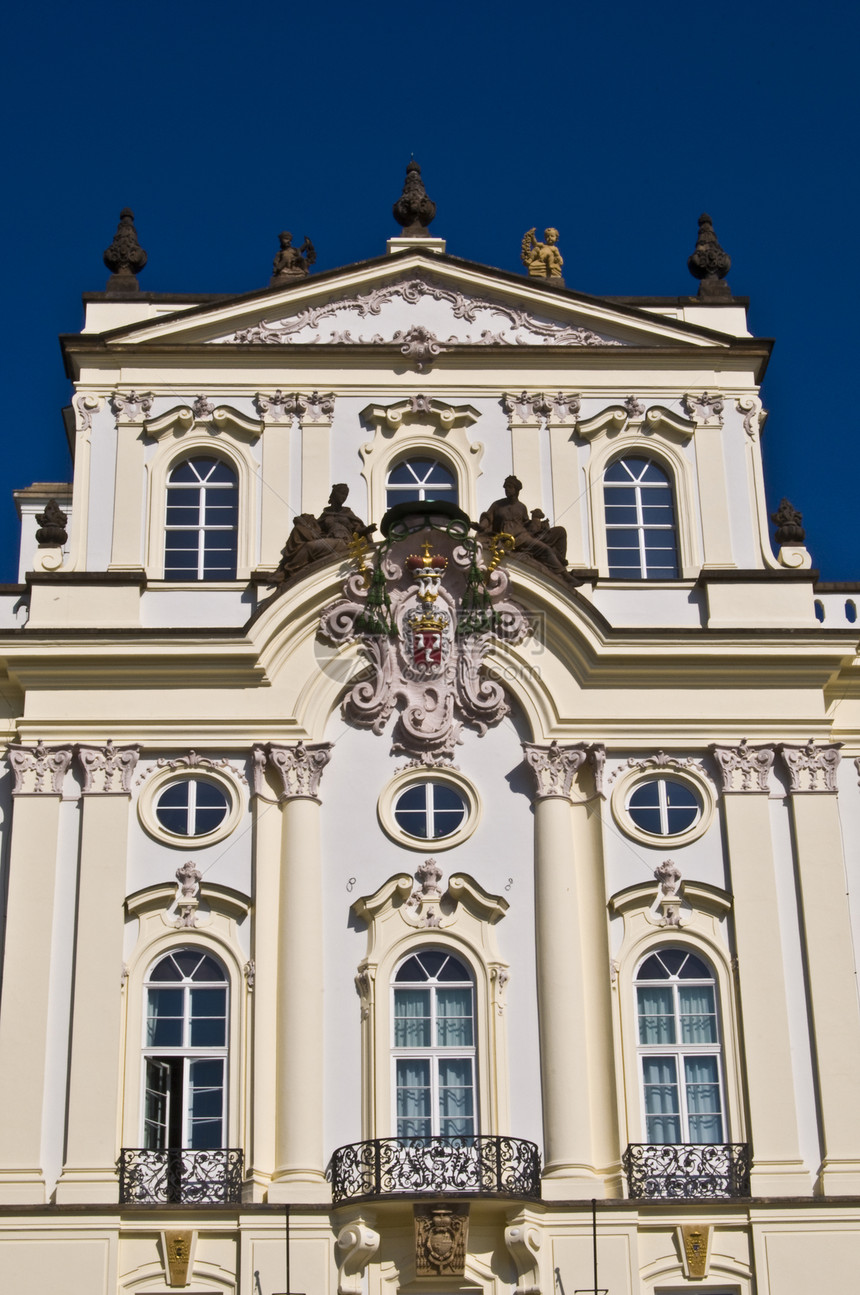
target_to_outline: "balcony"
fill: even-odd
[[[731,1199],[748,1197],[750,1193],[750,1157],[748,1144],[712,1144],[662,1145],[630,1144],[624,1154],[623,1163],[628,1182],[629,1197],[635,1199]]]
[[[463,1193],[531,1199],[540,1199],[540,1155],[537,1147],[529,1142],[507,1137],[475,1135],[471,1136],[375,1139],[341,1147],[333,1153],[331,1167],[333,1204],[399,1195],[414,1196]]]
[[[123,1148],[118,1162],[121,1204],[236,1204],[240,1202],[243,1173],[243,1152],[238,1149],[189,1150],[174,1148],[153,1150]]]

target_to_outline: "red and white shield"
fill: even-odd
[[[412,630],[412,650],[413,662],[416,667],[439,666],[442,662],[442,632],[434,630]]]

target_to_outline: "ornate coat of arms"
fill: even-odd
[[[320,634],[336,646],[357,640],[368,667],[343,700],[343,714],[350,723],[382,734],[395,711],[397,715],[392,737],[392,752],[424,765],[450,763],[465,724],[482,735],[510,712],[502,684],[488,676],[483,666],[494,640],[515,644],[526,638],[530,628],[522,609],[506,598],[509,578],[492,562],[485,566],[476,542],[469,535],[468,519],[446,516],[436,505],[423,516],[424,505],[416,504],[415,514],[393,524],[376,552],[373,568],[352,572],[344,586],[344,597],[322,612]]]

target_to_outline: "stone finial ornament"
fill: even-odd
[[[39,524],[36,533],[36,539],[40,548],[47,547],[62,547],[67,543],[68,537],[66,526],[68,518],[55,499],[50,499],[47,503],[43,512],[36,515],[36,520]]]
[[[278,235],[280,246],[273,262],[273,272],[269,286],[278,286],[307,276],[316,259],[316,254],[314,246],[306,234],[300,249],[292,246],[292,233],[284,230]]]
[[[801,545],[805,544],[806,534],[802,522],[802,514],[791,505],[787,498],[783,497],[777,510],[769,516],[771,520],[776,526],[775,538],[777,545]]]
[[[521,248],[521,259],[527,270],[530,277],[542,278],[554,281],[557,286],[564,286],[562,275],[563,259],[557,246],[559,235],[558,230],[553,227],[546,228],[544,232],[544,243],[537,240],[535,226],[523,236]]]
[[[698,297],[707,300],[731,299],[731,291],[728,284],[723,282],[731,267],[731,259],[720,245],[715,234],[710,216],[704,212],[698,219],[699,230],[695,250],[688,259],[688,268],[692,276],[700,280]]]
[[[392,208],[394,218],[403,228],[403,237],[430,237],[429,228],[436,214],[436,205],[427,195],[421,176],[421,166],[412,159],[407,166],[405,182],[401,196]]]
[[[139,291],[139,286],[136,276],[147,264],[147,253],[140,247],[134,224],[134,215],[130,208],[124,208],[120,214],[120,219],[114,239],[103,255],[104,264],[111,272],[111,276],[106,285],[106,291],[110,293],[131,293]]]

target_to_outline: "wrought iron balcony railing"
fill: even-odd
[[[507,1137],[474,1135],[469,1136],[374,1139],[338,1148],[333,1154],[331,1168],[333,1202],[385,1197],[394,1194],[421,1196],[443,1193],[472,1193],[534,1199],[540,1198],[540,1154],[534,1143]]]
[[[750,1193],[750,1157],[748,1144],[668,1144],[662,1145],[630,1144],[624,1154],[623,1162],[631,1198],[711,1199],[748,1197]]]
[[[155,1150],[123,1148],[118,1162],[120,1181],[120,1204],[137,1204],[192,1203],[197,1204],[235,1204],[240,1202],[243,1173],[243,1152],[238,1149],[189,1150],[172,1148]]]

